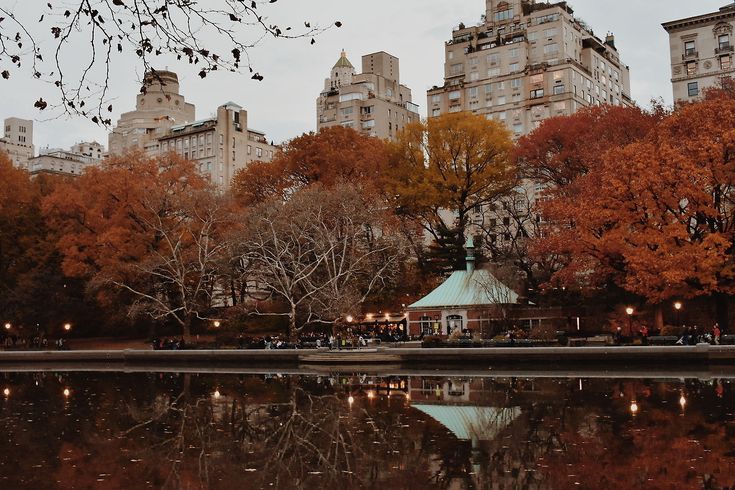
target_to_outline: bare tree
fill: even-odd
[[[241,241],[241,257],[249,266],[250,275],[269,295],[285,302],[288,307],[286,312],[276,314],[289,317],[289,333],[293,341],[306,325],[317,323],[334,324],[338,319],[359,307],[369,295],[383,288],[394,280],[405,251],[399,232],[391,227],[389,214],[380,201],[361,196],[355,187],[344,185],[326,191],[318,187],[306,189],[297,193],[288,201],[273,200],[251,211],[248,220],[247,229]]]
[[[156,235],[158,245],[140,260],[131,261],[123,265],[119,273],[109,276],[102,276],[96,280],[112,284],[132,294],[135,299],[131,307],[131,314],[145,314],[157,320],[172,319],[181,327],[185,338],[189,339],[192,322],[196,319],[204,320],[212,307],[218,291],[222,291],[219,265],[222,257],[228,251],[228,242],[223,238],[225,227],[230,223],[225,201],[211,190],[203,190],[188,196],[172,196],[164,193],[158,196],[152,196],[144,202],[144,211],[135,218]],[[162,204],[161,199],[169,201]]]
[[[20,67],[29,66],[33,77],[54,84],[59,91],[59,105],[65,112],[89,117],[98,124],[111,125],[108,115],[112,110],[109,94],[110,67],[124,52],[132,52],[139,60],[146,73],[151,71],[152,59],[168,56],[189,63],[201,78],[216,70],[238,71],[245,66],[253,79],[262,81],[263,77],[252,65],[249,52],[264,40],[270,38],[286,39],[307,38],[313,44],[317,35],[326,29],[306,21],[300,29],[275,24],[269,17],[267,5],[277,1],[225,0],[209,0],[202,2],[187,0],[52,0],[47,3],[39,2],[17,2],[15,7],[0,5],[0,76],[7,80]],[[49,104],[41,98],[34,105],[43,111]],[[334,25],[340,27],[338,20]]]

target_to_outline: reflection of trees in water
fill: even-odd
[[[137,488],[145,482],[156,488],[437,488],[568,488],[579,482],[582,488],[614,488],[703,486],[705,473],[712,473],[720,486],[735,483],[735,475],[726,475],[735,457],[734,395],[717,382],[660,383],[637,381],[586,381],[580,392],[577,380],[476,380],[467,385],[467,398],[460,404],[438,399],[432,387],[423,401],[412,393],[412,404],[473,407],[490,414],[460,437],[421,411],[410,407],[405,397],[368,399],[352,387],[298,377],[151,375],[110,375],[86,374],[61,377],[20,375],[6,380],[12,394],[0,406],[5,437],[0,439],[0,473],[9,488],[46,488],[58,486],[53,482],[75,482],[76,487]],[[629,411],[632,398],[641,408],[634,418]],[[684,411],[678,404],[681,392],[688,398]],[[61,394],[67,385],[72,389],[69,398]],[[356,396],[351,408],[347,400],[349,394]],[[13,474],[4,473],[2,468],[14,468]]]

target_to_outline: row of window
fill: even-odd
[[[686,57],[695,56],[697,53],[696,40],[689,40],[684,42],[684,54]],[[718,49],[722,50],[730,47],[730,34],[721,34],[723,35],[718,35],[717,39]]]
[[[718,58],[719,64],[719,69],[722,71],[728,71],[732,69],[732,55],[723,55]],[[686,63],[686,72],[687,76],[692,76],[697,74],[698,70],[698,61],[690,61]]]

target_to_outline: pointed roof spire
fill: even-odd
[[[338,68],[350,68],[354,69],[354,67],[347,58],[347,55],[344,49],[341,51],[341,55],[340,58],[333,67]]]
[[[470,274],[474,273],[475,269],[475,249],[473,237],[470,235],[466,241],[465,248],[467,253],[466,258],[466,268],[468,273]]]

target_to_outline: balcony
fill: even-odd
[[[698,51],[694,50],[688,50],[683,54],[682,55],[682,60],[684,61],[698,59],[699,55]]]
[[[731,53],[735,50],[733,46],[728,44],[729,45],[723,45],[715,49],[715,52],[717,55]]]

